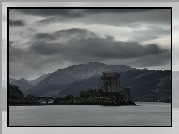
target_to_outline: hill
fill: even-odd
[[[121,74],[121,85],[123,88],[128,86],[131,87],[131,97],[132,97],[134,101],[158,101],[167,102],[171,102],[171,71],[169,70],[164,71],[146,70],[132,70]]]
[[[80,91],[84,91],[94,87],[102,85],[101,84],[101,77],[103,72],[116,72],[120,73],[121,88],[127,87],[131,87],[131,98],[133,98],[135,102],[136,101],[160,101],[171,102],[171,71],[166,71],[144,70],[139,70],[132,68],[128,66],[120,65],[106,65],[102,63],[92,62],[86,64],[75,65],[64,69],[60,69],[54,72],[49,75],[35,86],[27,90],[23,90],[24,94],[33,94],[37,96],[65,96],[69,94],[71,94],[75,96],[79,96]]]
[[[48,74],[44,74],[36,79],[34,80],[30,80],[29,83],[33,85],[31,86],[35,86],[36,85],[45,78],[49,75],[50,75],[50,73]]]
[[[9,78],[9,84],[16,80],[17,79]]]
[[[130,70],[135,70],[135,69],[128,66],[122,65],[106,65],[102,63],[96,62],[91,62],[87,64],[74,65],[63,69],[59,69],[56,71],[47,76],[46,78],[41,81],[35,86],[26,91],[24,91],[25,94],[29,94],[29,93],[42,96],[49,93],[56,92],[60,92],[62,89],[64,87],[75,82],[86,80],[94,77],[101,77],[101,74],[104,72],[115,72],[113,71],[124,72]]]
[[[18,86],[21,91],[24,91],[32,87],[32,84],[28,82],[28,81],[23,78],[19,80],[16,80],[10,83],[11,85],[15,85]]]
[[[20,99],[24,98],[24,95],[22,91],[20,89],[19,91],[19,87],[14,85],[9,84],[9,99]]]

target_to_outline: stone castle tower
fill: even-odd
[[[103,77],[101,77],[102,83],[102,91],[107,92],[119,92],[120,90],[120,74],[116,72],[114,73],[104,73],[103,71]]]
[[[125,95],[127,100],[131,99],[130,98],[130,87],[126,87],[125,89],[124,87],[124,95]]]

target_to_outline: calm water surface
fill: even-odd
[[[155,103],[157,102],[149,103],[143,102],[139,102],[135,104],[140,106],[110,106],[88,105],[58,105],[36,106],[10,106],[9,111],[9,125],[12,126],[171,126],[171,104],[167,103]]]

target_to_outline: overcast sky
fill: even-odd
[[[9,64],[10,65],[9,70],[10,77],[17,79],[23,78],[31,80],[37,78],[43,74],[50,73],[74,64],[76,65],[91,62],[99,62],[111,65],[127,65],[138,68],[145,68],[159,70],[171,69],[171,10],[167,9],[91,9],[11,9],[9,13],[9,43],[10,47]],[[6,22],[6,17],[4,14],[1,19]],[[4,38],[4,44],[7,42]]]

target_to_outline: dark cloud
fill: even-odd
[[[143,34],[139,35],[136,35],[131,38],[131,40],[140,42],[153,40],[156,39],[161,38],[159,36],[155,35],[144,35],[146,34],[142,35]]]
[[[19,12],[23,14],[29,15],[40,16],[44,17],[43,19],[36,22],[36,24],[41,25],[48,24],[54,22],[68,22],[72,20],[74,21],[72,22],[79,22],[89,24],[103,24],[119,26],[125,26],[138,27],[138,25],[132,23],[139,22],[144,22],[151,23],[155,22],[160,23],[170,23],[171,19],[171,10],[169,9],[14,9],[11,11]],[[94,16],[99,16],[97,17]],[[92,18],[94,17],[95,19]]]
[[[77,16],[69,16],[68,14],[64,14],[62,15],[60,14],[49,16],[48,15],[44,17],[48,17],[46,18],[38,21],[34,24],[40,25],[39,26],[55,22],[68,22],[72,20],[73,20],[73,23],[78,22],[89,24],[96,24],[94,23],[113,25],[117,26],[132,27],[138,27],[141,25],[139,24],[123,23],[124,22],[117,21],[117,23],[114,21],[116,21],[114,17],[113,19],[115,20],[109,20],[109,16],[107,15],[113,14],[112,17],[115,13],[115,15],[119,14],[132,13],[142,12],[153,11],[150,9],[151,10],[143,9],[133,9],[129,10],[125,9],[89,9],[79,10],[79,8],[78,11],[79,15]],[[95,19],[91,18],[92,19],[87,19],[87,17],[90,17],[95,16],[97,15],[101,17]],[[105,14],[105,21],[102,19],[100,18],[104,18],[104,17],[101,16]],[[76,11],[77,9],[74,10],[70,12]],[[67,12],[69,12],[68,8],[67,10],[66,8]],[[85,21],[84,19],[85,17]],[[94,21],[91,21],[92,20]]]
[[[20,26],[24,26],[25,24],[23,20],[11,20],[10,18],[9,22],[9,26],[12,27]]]
[[[67,17],[65,16],[72,17],[81,17],[85,15],[94,14],[99,14],[103,13],[101,14],[112,13],[126,13],[133,12],[131,13],[139,12],[143,12],[155,10],[157,9],[62,9],[58,8],[60,9],[15,9],[15,11],[25,14],[39,16],[62,16]],[[14,9],[13,10],[14,12]]]
[[[67,40],[72,40],[80,38],[80,39],[83,38],[83,39],[86,38],[92,37],[96,36],[96,34],[85,29],[71,28],[73,29],[71,29],[56,31],[52,33],[36,33],[33,38],[32,40],[35,41],[53,41],[58,39]]]
[[[133,66],[142,68],[147,67],[147,68],[156,66],[160,66],[160,67],[168,64],[170,68],[171,66],[171,53],[170,51],[166,51],[162,53],[158,53],[157,55],[148,55],[140,57],[127,60],[124,62],[122,63],[128,64]],[[161,70],[163,70],[163,68],[158,69]]]
[[[59,37],[56,37],[48,33],[37,33],[36,35],[35,33],[34,39],[39,40],[55,40]]]
[[[16,62],[20,62],[25,60],[24,57],[26,56],[27,52],[27,51],[20,48],[17,48],[11,45],[10,44],[9,51],[9,62],[15,61]]]
[[[109,35],[106,35],[106,39],[109,40],[114,40],[114,37]]]
[[[107,58],[105,57],[112,58],[131,58],[138,57],[146,55],[158,54],[164,52],[164,51],[155,44],[151,44],[143,46],[138,44],[134,42],[130,42],[114,41],[113,37],[111,36],[106,36],[106,38],[101,38],[96,35],[93,33],[84,29],[79,29],[75,28],[75,29],[62,30],[60,31],[54,32],[50,34],[44,33],[37,33],[33,39],[34,42],[32,44],[29,48],[29,49],[40,53],[45,55],[47,54],[51,54],[60,53],[64,55],[67,54],[66,57],[67,57],[69,52],[71,53],[68,55],[78,56],[78,55],[82,56],[89,55],[92,57],[96,57]],[[65,43],[58,41],[60,42],[54,42],[56,40],[61,37],[63,38],[67,38]],[[49,42],[49,41],[53,41],[53,42]]]
[[[83,12],[79,9],[14,9],[9,11],[14,11],[29,15],[42,16],[48,17],[51,16],[49,17],[55,16],[70,17],[74,18],[83,16]]]
[[[145,12],[155,10],[157,9],[84,9],[83,12],[85,12],[87,14],[96,14],[99,13],[97,14],[101,13],[103,14],[110,13],[132,13]]]
[[[132,66],[134,65],[140,67],[145,66],[154,66],[163,65],[171,62],[171,54],[170,50],[160,48],[155,44],[150,44],[143,46],[134,42],[129,42],[115,41],[113,37],[107,36],[104,38],[99,37],[95,34],[85,29],[80,29],[74,28],[76,29],[70,29],[53,32],[51,34],[43,33],[38,33],[32,38],[33,42],[30,43],[28,48],[24,49],[20,48],[10,47],[10,72],[15,75],[16,74],[14,71],[18,72],[13,65],[17,65],[18,62],[24,72],[26,67],[30,70],[45,70],[54,67],[58,67],[60,63],[61,65],[67,62],[72,64],[85,63],[92,61],[104,62],[105,63],[109,61],[114,61],[110,64],[124,64]],[[70,39],[66,39],[66,42],[61,42],[57,40],[61,37]],[[23,73],[26,74],[27,72]]]
[[[161,46],[171,48],[166,46],[170,43],[171,28],[170,30],[171,20],[171,10],[169,9],[123,9],[62,9],[10,9],[9,15],[10,19],[9,22],[11,26],[25,26],[23,27],[10,27],[9,37],[10,41],[9,43],[10,49],[9,63],[10,75],[15,77],[21,78],[23,77],[27,79],[47,73],[55,71],[60,68],[64,68],[74,64],[81,64],[95,61],[111,65],[128,65],[134,67],[152,67],[155,69],[171,69],[171,53],[170,49],[165,49],[158,47]],[[2,16],[3,22],[6,22],[6,17]],[[6,47],[7,41],[2,43],[4,47]],[[159,44],[151,44],[154,42],[159,42]],[[146,41],[151,43],[146,45]],[[85,29],[78,29],[80,28],[87,28]],[[66,29],[64,30],[58,30],[60,29]],[[178,52],[174,52],[175,55]],[[177,60],[173,62],[177,63]],[[85,30],[87,29],[92,31]]]
[[[32,27],[23,27],[23,29],[18,31],[17,29],[17,33],[16,31],[14,34],[23,38],[23,39],[30,38],[36,33],[37,29]]]

